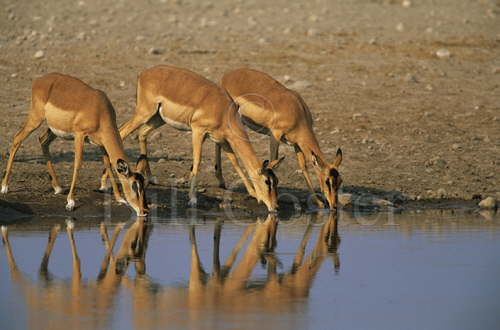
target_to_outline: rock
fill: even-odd
[[[126,84],[125,81],[120,81],[119,84],[120,87],[123,88],[127,85]]]
[[[435,52],[436,56],[440,59],[445,59],[450,58],[451,54],[449,50],[445,49],[440,49]]]
[[[400,22],[400,24],[399,22],[396,26],[396,30],[400,32],[403,32],[405,29],[404,24]]]
[[[44,51],[40,50],[38,51],[34,54],[34,58],[36,59],[40,59],[44,57]]]
[[[438,198],[442,198],[446,197],[446,190],[444,188],[440,188],[438,189],[436,194]]]
[[[451,147],[453,150],[457,150],[461,148],[460,144],[455,143],[451,145],[453,146]]]
[[[288,86],[290,89],[299,90],[306,89],[312,86],[313,85],[309,82],[304,80],[300,80],[293,83]]]
[[[307,30],[307,36],[312,37],[318,36],[319,35],[319,31],[317,29],[311,28]]]
[[[393,205],[393,203],[387,200],[381,199],[377,199],[373,201],[374,205],[376,205],[382,207],[392,207]]]
[[[376,38],[372,38],[367,42],[371,45],[375,45],[377,43],[377,39]]]
[[[145,37],[141,35],[137,35],[139,36],[136,36],[135,40],[138,41],[142,41],[146,38]]]
[[[309,21],[314,22],[318,22],[319,20],[318,16],[317,16],[313,14],[309,16]]]
[[[165,163],[168,161],[164,158],[160,158],[157,162],[158,163]]]
[[[188,180],[186,178],[182,177],[175,180],[176,185],[177,184],[184,184],[188,182]]]
[[[148,54],[153,55],[160,55],[164,53],[166,51],[163,49],[153,47],[148,50]]]
[[[402,2],[402,6],[406,8],[408,8],[412,6],[412,2],[409,0],[405,0]]]
[[[479,207],[483,209],[495,209],[497,205],[497,201],[492,197],[488,197],[479,202]]]
[[[407,74],[406,74],[404,78],[405,82],[412,83],[417,83],[418,81],[416,77],[417,76],[415,76],[410,73],[409,73]]]
[[[346,193],[342,194],[340,194],[338,195],[338,199],[339,203],[343,206],[346,206],[352,203],[352,194]]]
[[[268,43],[266,39],[264,38],[260,38],[258,41],[258,42],[260,45],[264,45]]]
[[[208,190],[205,188],[199,188],[198,187],[197,192],[202,193],[204,193]]]
[[[352,115],[352,119],[354,120],[358,120],[366,117],[366,115],[361,113],[355,113]]]

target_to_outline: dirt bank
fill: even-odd
[[[500,197],[499,183],[500,109],[500,7],[498,1],[477,0],[407,1],[358,0],[297,2],[281,1],[151,1],[147,2],[129,1],[106,2],[91,0],[65,2],[49,1],[37,3],[22,1],[5,1],[0,12],[0,106],[3,119],[0,123],[0,167],[5,169],[6,155],[13,136],[25,119],[29,107],[31,78],[53,71],[71,74],[108,93],[117,110],[119,123],[126,121],[133,113],[136,75],[143,69],[162,63],[189,68],[217,82],[226,70],[249,67],[267,72],[297,89],[313,111],[316,133],[323,149],[332,160],[337,147],[343,148],[344,160],[341,168],[347,193],[377,192],[384,196],[407,196],[412,199],[447,198],[470,200],[475,195]],[[185,205],[187,185],[177,180],[189,170],[191,159],[190,135],[164,126],[153,135],[150,144],[153,172],[159,176],[161,185],[151,189],[152,203],[169,208],[174,194],[180,209]],[[51,196],[41,151],[36,136],[31,136],[18,153],[8,195],[0,197],[4,201],[25,204],[31,211],[58,209],[64,214],[65,196]],[[80,175],[77,192],[78,204],[100,208],[105,200],[97,192],[100,155],[90,145],[85,155],[86,161]],[[206,142],[200,181],[202,192],[200,208],[207,211],[217,209],[225,192],[217,188],[213,172],[213,143]],[[282,191],[299,197],[303,206],[307,205],[305,185],[291,149],[283,145],[280,151],[288,157],[278,172]],[[72,142],[55,141],[52,146],[60,182],[69,183],[72,165]],[[251,133],[252,138],[262,159],[268,155],[268,139]],[[256,204],[240,192],[231,197],[243,209],[252,209]],[[131,157],[137,157],[137,141],[132,137],[125,141]],[[225,158],[225,175],[228,182],[235,181],[236,177]],[[285,208],[292,210],[294,205],[285,203]]]

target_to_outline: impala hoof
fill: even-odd
[[[73,200],[69,200],[67,201],[66,210],[69,211],[73,211],[75,206],[75,201]]]
[[[63,189],[59,186],[58,186],[54,188],[54,194],[61,194],[63,191]]]
[[[71,220],[66,220],[66,223],[67,229],[72,230],[74,229],[74,222]]]
[[[188,205],[190,207],[196,207],[197,203],[197,198],[193,198],[189,200]]]
[[[1,192],[2,194],[6,194],[8,191],[8,186],[6,185],[2,185],[0,193]]]
[[[110,190],[111,189],[111,185],[108,183],[104,184],[100,184],[102,185],[97,189],[102,192],[106,192]]]

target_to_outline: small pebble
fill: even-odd
[[[160,55],[164,53],[164,50],[159,48],[158,48],[153,47],[148,50],[148,54],[153,55]]]
[[[446,195],[446,190],[443,188],[439,188],[437,191],[437,197],[440,198],[444,198]]]
[[[492,197],[488,197],[484,199],[478,204],[480,208],[485,209],[495,209],[497,205],[496,200]]]
[[[409,0],[405,0],[402,2],[402,6],[406,8],[408,8],[412,6],[412,2]]]
[[[436,56],[441,59],[445,59],[450,58],[451,54],[449,50],[445,49],[440,49],[436,51]]]
[[[352,194],[344,193],[346,194],[340,194],[338,195],[338,199],[339,203],[343,206],[346,206],[352,203]]]
[[[398,23],[396,26],[396,30],[400,32],[402,32],[406,29],[405,28],[403,23]]]
[[[34,58],[36,59],[40,59],[44,57],[44,51],[40,50],[38,51],[34,54]]]
[[[307,30],[307,35],[310,37],[314,37],[319,35],[319,31],[317,29],[311,28]]]

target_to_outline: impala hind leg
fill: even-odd
[[[304,153],[303,152],[300,148],[299,146],[295,145],[294,148],[297,158],[298,163],[304,177],[310,193],[313,197],[318,206],[318,207],[322,208],[324,207],[324,203],[318,198],[316,193],[313,187],[311,179],[308,172]]]
[[[145,174],[148,179],[149,177],[149,183],[153,184],[157,184],[157,178],[152,175],[148,160],[147,159],[148,150],[147,149],[147,136],[154,130],[164,125],[165,123],[158,112],[150,118],[140,129],[138,134],[140,151],[141,155],[146,156],[145,161]]]
[[[59,194],[63,191],[57,180],[56,172],[53,167],[52,162],[50,151],[50,144],[55,140],[57,136],[49,129],[47,129],[46,132],[39,137],[39,141],[46,161],[47,167],[51,182],[51,185],[54,190],[54,194]]]
[[[199,129],[193,129],[192,134],[193,163],[190,175],[190,183],[189,200],[188,205],[191,207],[195,207],[197,203],[196,190],[196,182],[199,166],[201,162],[202,150],[202,145],[204,141],[206,134],[205,130]]]
[[[215,143],[215,158],[216,162],[215,167],[215,175],[219,183],[219,187],[225,189],[226,189],[225,182],[223,177],[222,170],[221,151],[222,147],[219,143]]]
[[[74,140],[74,144],[75,150],[73,174],[70,190],[67,197],[67,203],[66,208],[68,211],[72,211],[74,209],[75,203],[73,196],[75,188],[79,170],[81,163],[83,152],[83,147],[85,135],[79,132],[75,134]]]
[[[27,120],[23,127],[17,132],[13,139],[13,142],[9,152],[9,157],[4,175],[0,192],[4,194],[8,192],[8,183],[13,164],[14,158],[18,150],[22,143],[33,131],[39,127],[44,119],[38,112],[32,109],[28,116]]]

